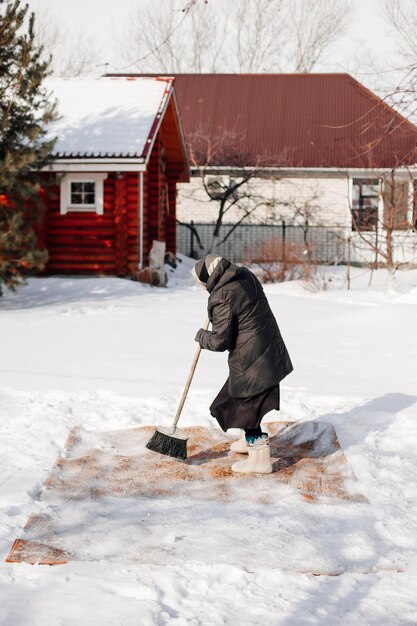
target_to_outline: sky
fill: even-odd
[[[395,42],[389,33],[388,28],[382,17],[382,0],[345,0],[353,6],[354,13],[349,32],[327,54],[325,59],[316,67],[314,71],[352,71],[360,80],[362,72],[364,84],[373,82],[372,70],[366,62],[366,49],[376,61],[391,67],[399,66],[403,63],[399,58]],[[41,8],[48,8],[62,24],[75,31],[81,29],[92,37],[101,50],[100,63],[110,63],[107,71],[117,71],[121,68],[126,68],[126,61],[121,57],[116,44],[117,35],[121,33],[124,25],[128,23],[131,12],[140,5],[146,5],[150,0],[29,0],[29,4],[32,9]],[[97,66],[97,76],[104,72],[104,66]]]

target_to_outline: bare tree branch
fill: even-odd
[[[289,14],[291,22],[290,29],[290,45],[289,60],[295,72],[310,72],[321,58],[326,48],[344,34],[352,14],[352,8],[343,0],[316,0],[312,2],[301,0],[293,0],[292,9]]]
[[[236,70],[242,72],[256,72],[267,71],[274,63],[278,68],[281,51],[284,47],[287,28],[284,6],[284,0],[241,0],[235,4],[235,10],[231,20],[231,24],[236,48],[234,52],[235,58]]]
[[[38,46],[42,46],[46,57],[51,55],[52,59],[51,67],[53,74],[60,76],[80,76],[86,74],[97,74],[96,66],[100,60],[100,54],[93,39],[85,34],[82,30],[72,31],[65,27],[56,19],[51,11],[46,8],[37,5],[34,11],[36,16],[35,29],[35,40]]]
[[[227,72],[310,71],[317,63],[328,46],[333,43],[344,33],[351,15],[351,8],[342,0],[240,0],[226,3],[222,0],[215,0],[195,2],[190,6],[185,20],[183,13],[184,0],[160,0],[156,3],[149,1],[145,7],[139,6],[131,16],[119,38],[119,49],[129,66],[123,67],[146,72],[180,73],[185,72]]]
[[[234,223],[232,227],[228,232],[223,239],[219,241],[217,245],[220,245],[226,242],[231,235],[242,223],[244,221],[253,213],[262,206],[267,206],[271,203],[265,201],[257,203],[244,213],[238,221]]]
[[[203,251],[204,247],[201,241],[197,228],[192,224],[180,221],[179,219],[176,219],[176,223],[185,227],[189,229],[195,236],[200,249]]]
[[[385,17],[395,33],[400,44],[400,52],[404,58],[417,62],[417,0],[384,0],[383,5]]]
[[[217,59],[219,52],[216,19],[216,14],[211,3],[195,2],[189,5],[184,14],[184,0],[159,0],[158,3],[148,2],[147,6],[138,6],[129,18],[124,31],[119,38],[119,48],[126,62],[132,64],[132,68],[141,71],[172,73],[178,73],[186,71],[199,72],[216,63],[213,59]]]

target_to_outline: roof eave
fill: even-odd
[[[191,167],[188,154],[188,150],[186,144],[185,135],[180,114],[177,100],[174,87],[172,95],[173,103],[179,131],[180,136],[181,148],[184,158],[184,162],[185,166],[183,174],[179,182],[188,182],[191,176]]]
[[[155,142],[157,136],[159,131],[168,105],[173,92],[173,79],[169,81],[167,80],[168,85],[164,93],[159,106],[158,110],[144,146],[143,155],[146,165],[148,164]]]
[[[316,174],[324,176],[349,177],[361,177],[382,176],[387,174],[392,169],[387,167],[367,167],[328,166],[306,167],[300,166],[296,167],[288,166],[267,166],[263,167],[247,166],[240,167],[234,166],[219,166],[213,165],[204,167],[204,172],[214,175],[223,175],[243,173],[249,173],[255,170],[257,176],[261,177],[276,176],[282,177],[287,176],[311,176]],[[409,175],[417,175],[417,163],[410,165],[395,166],[395,170],[398,175],[405,173]],[[201,175],[201,169],[197,166],[191,166],[191,175],[194,177]]]
[[[56,158],[49,164],[42,169],[42,171],[65,172],[99,172],[122,171],[146,171],[147,167],[143,157],[134,158],[114,157],[96,157],[92,158],[72,157],[70,158],[66,157],[64,158]]]

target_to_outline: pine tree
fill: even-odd
[[[28,4],[22,5],[21,0],[0,0],[0,296],[2,283],[13,290],[24,281],[25,276],[44,267],[47,260],[47,252],[38,248],[36,229],[42,218],[44,207],[42,198],[51,182],[39,171],[51,161],[51,153],[55,142],[45,138],[47,124],[57,118],[55,103],[50,101],[50,95],[41,83],[49,72],[50,59],[43,60],[43,48],[35,44],[34,25],[35,13],[28,14]]]

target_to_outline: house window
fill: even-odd
[[[379,183],[378,179],[363,179],[365,180],[353,179],[352,207],[352,230],[376,230],[378,219]]]
[[[95,187],[96,184],[95,181],[70,181],[70,201],[71,206],[90,208],[95,207],[95,198],[96,194]]]
[[[103,192],[103,181],[107,177],[107,173],[83,173],[77,174],[67,174],[61,179],[60,198],[60,213],[65,214],[72,212],[93,212],[102,215],[104,211]]]
[[[208,193],[213,200],[221,200],[225,192],[224,186],[220,178],[212,177],[208,177],[206,186]]]
[[[414,179],[413,184],[413,215],[412,219],[413,229],[417,231],[417,179]]]
[[[409,204],[409,181],[402,179],[396,179],[389,177],[384,182],[384,191],[383,195],[384,205],[384,224],[386,228],[397,230],[405,230],[410,227]]]

